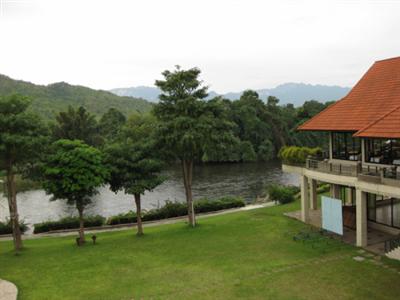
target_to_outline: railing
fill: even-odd
[[[385,253],[387,253],[399,247],[400,247],[400,237],[396,237],[398,238],[395,238],[388,240],[385,241]]]
[[[306,164],[306,168],[308,169],[315,170],[321,172],[332,174],[348,176],[357,176],[360,170],[360,166],[358,165],[352,165],[333,162],[330,162],[326,160],[307,159]]]

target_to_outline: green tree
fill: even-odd
[[[80,244],[85,243],[84,228],[84,220],[83,215],[85,206],[90,203],[92,198],[97,192],[97,188],[103,185],[109,176],[108,170],[103,163],[103,157],[100,151],[78,140],[60,140],[53,143],[51,151],[44,165],[43,182],[43,187],[48,194],[52,194],[52,200],[64,199],[70,204],[74,204],[78,210],[80,222],[79,236]]]
[[[74,140],[80,140],[91,146],[97,146],[102,143],[97,122],[94,116],[87,111],[84,107],[80,107],[76,110],[70,106],[66,112],[61,112],[57,115],[56,120],[57,122],[53,129],[53,133],[55,140],[63,139]]]
[[[194,68],[187,70],[182,70],[178,67],[173,71],[163,71],[164,80],[157,80],[155,85],[161,89],[160,101],[154,108],[154,114],[159,119],[158,134],[158,139],[160,144],[173,159],[180,161],[182,166],[183,178],[188,209],[188,217],[190,226],[194,227],[196,223],[193,203],[192,190],[193,166],[195,160],[200,161],[206,147],[218,146],[225,143],[229,143],[232,137],[232,123],[227,119],[223,104],[218,100],[208,102],[204,100],[207,96],[207,89],[198,78],[201,72],[198,68]]]
[[[117,192],[122,190],[126,193],[134,196],[136,206],[137,224],[137,236],[143,235],[141,204],[141,196],[147,191],[151,191],[163,182],[163,177],[159,176],[162,166],[162,162],[154,156],[156,152],[150,143],[142,140],[137,140],[134,142],[129,138],[109,145],[105,147],[106,158],[106,163],[110,171],[110,177],[108,182],[112,191]]]
[[[249,141],[244,141],[241,143],[241,147],[242,161],[247,162],[255,161],[257,158],[256,154],[252,145]]]
[[[118,110],[114,108],[110,108],[101,118],[99,124],[99,131],[103,138],[108,139],[113,139],[118,136],[122,128],[125,124],[126,122],[126,118],[124,114]]]
[[[37,116],[27,112],[30,102],[26,97],[19,95],[10,95],[12,96],[0,97],[0,170],[4,170],[6,174],[5,181],[6,191],[10,214],[10,219],[12,224],[14,245],[16,251],[18,251],[23,247],[21,236],[18,213],[17,202],[17,192],[15,178],[16,173],[21,172],[28,164],[32,164],[41,152],[41,149],[45,142],[45,129]]]

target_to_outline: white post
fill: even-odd
[[[309,221],[309,192],[308,179],[306,176],[302,175],[301,178],[301,220],[306,223]]]
[[[366,193],[358,189],[356,191],[356,245],[360,247],[364,247],[367,246],[367,204]]]
[[[316,210],[317,208],[317,182],[315,179],[311,179],[310,177],[309,181],[310,191],[310,207],[312,210]]]

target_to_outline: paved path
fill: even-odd
[[[273,202],[266,202],[268,203],[246,205],[245,207],[224,210],[222,211],[208,213],[198,214],[197,217],[199,219],[221,215],[250,210],[266,207],[274,206],[276,204]],[[77,229],[50,233],[24,235],[23,238],[24,240],[40,238],[45,237],[54,237],[71,236],[77,234]],[[114,226],[107,228],[103,228],[99,227],[98,229],[94,228],[85,230],[85,234],[91,234],[95,233],[115,231],[128,230],[137,225],[135,224],[127,224],[120,226]],[[143,222],[143,227],[150,227],[167,224],[172,224],[180,222],[183,220],[186,220],[187,216],[183,216],[181,217],[173,218],[156,221]],[[4,237],[0,237],[0,241],[12,240],[12,236],[6,236]]]
[[[3,300],[16,300],[17,298],[18,291],[16,286],[13,283],[3,280],[0,279],[0,299]]]

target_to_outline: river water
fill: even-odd
[[[271,183],[293,184],[298,186],[299,180],[295,174],[287,174],[282,172],[280,162],[274,161],[266,163],[220,164],[208,164],[195,166],[193,180],[193,193],[194,199],[205,198],[211,199],[229,195],[241,196],[249,202],[255,199],[258,195],[262,195],[266,186]],[[76,208],[61,200],[50,201],[50,196],[40,189],[17,194],[20,218],[30,225],[48,220],[56,220],[67,216],[76,215]],[[166,200],[177,201],[185,200],[181,169],[178,165],[169,168],[165,173],[167,180],[153,191],[145,194],[142,198],[142,205],[144,209],[156,208],[163,205]],[[99,188],[99,194],[94,197],[93,201],[85,210],[85,215],[101,215],[106,217],[134,210],[134,196],[126,195],[122,192],[115,194],[106,187]],[[1,196],[0,201],[0,220],[4,221],[9,215],[8,211],[7,200]]]

